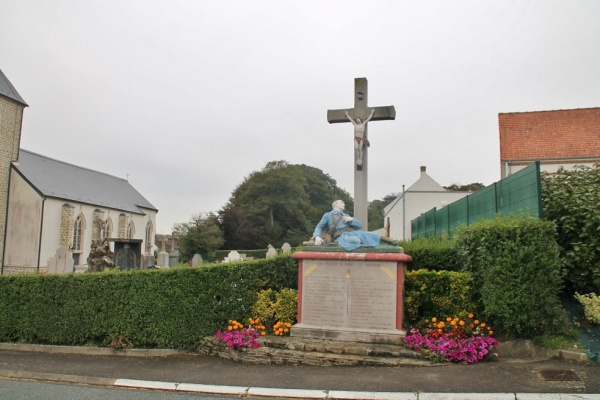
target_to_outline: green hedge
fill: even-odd
[[[297,288],[297,263],[288,255],[265,260],[211,265],[198,268],[178,268],[172,269],[61,275],[22,275],[0,276],[0,341],[70,345],[108,345],[118,339],[133,347],[193,348],[201,337],[213,334],[229,320],[247,318],[260,290],[267,289]]]
[[[398,245],[403,248],[406,254],[408,254],[413,258],[412,262],[408,264],[408,270],[430,269],[429,270],[461,271],[461,263],[453,240],[444,240],[437,238],[431,238],[423,237],[416,240],[403,242]]]
[[[464,269],[472,274],[474,287],[478,295],[478,302],[486,322],[490,323],[508,337],[535,337],[547,333],[561,333],[568,324],[560,307],[559,296],[562,286],[562,264],[556,239],[556,228],[554,223],[534,218],[511,216],[506,218],[498,217],[494,220],[481,221],[459,229],[456,234],[457,248],[464,264]]]
[[[405,280],[404,301],[404,308],[405,326],[410,327],[424,318],[455,316],[460,313],[471,312],[476,313],[473,297],[474,293],[472,279],[469,273],[449,271],[416,270],[407,272]]]

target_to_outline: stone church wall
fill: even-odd
[[[6,214],[8,203],[8,197],[10,166],[11,162],[17,160],[20,143],[21,128],[24,106],[10,99],[0,95],[0,272],[3,264],[4,244],[4,239],[6,227]]]

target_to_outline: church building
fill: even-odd
[[[24,109],[27,105],[0,69],[0,274],[48,272],[49,260],[54,258],[59,249],[64,249],[72,267],[68,272],[87,270],[87,258],[90,252],[93,240],[106,239],[113,243],[113,252],[117,244],[127,247],[136,246],[139,257],[131,267],[153,266],[153,251],[157,209],[136,190],[127,180],[37,154],[20,148],[21,129]]]

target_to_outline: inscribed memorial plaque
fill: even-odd
[[[307,325],[378,329],[395,329],[396,315],[397,283],[397,267],[395,262],[377,261],[312,260],[308,261],[303,265],[302,275],[303,286],[302,313],[302,323]]]

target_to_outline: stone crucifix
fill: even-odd
[[[354,146],[355,150],[354,161],[354,215],[362,224],[364,230],[368,230],[368,178],[368,148],[370,144],[367,135],[367,124],[369,121],[390,120],[394,120],[396,114],[394,106],[388,106],[369,108],[368,103],[368,83],[366,78],[355,78],[354,101],[354,108],[350,109],[327,110],[327,119],[329,123],[346,123],[351,122],[354,126]]]

